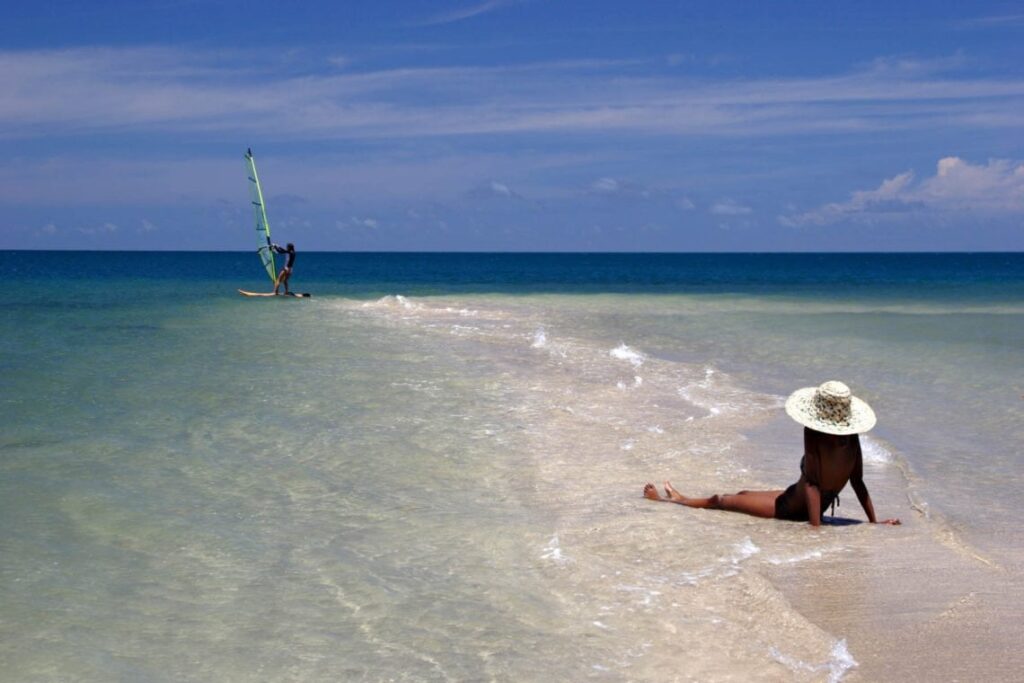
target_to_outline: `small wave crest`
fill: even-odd
[[[839,546],[837,547],[831,547],[815,549],[794,555],[786,556],[778,555],[767,558],[767,562],[776,566],[780,565],[795,564],[812,560],[819,560],[827,554],[837,552],[844,552],[846,548]]]
[[[546,332],[543,326],[539,326],[534,333],[531,345],[532,348],[544,348],[547,344],[547,339]]]
[[[391,308],[409,310],[421,310],[424,305],[411,301],[406,297],[402,295],[387,295],[375,301],[362,304],[363,308]]]
[[[663,592],[647,586],[628,585],[622,584],[616,586],[617,590],[636,596],[636,604],[643,606],[651,606]]]
[[[627,383],[623,381],[617,381],[617,388],[621,390],[625,390],[631,387],[636,388],[642,386],[643,382],[643,378],[640,376],[634,376],[634,380],[632,385],[627,385]]]
[[[894,455],[884,445],[868,436],[864,436],[861,440],[862,454],[864,463],[875,465],[884,465],[894,463]]]
[[[726,578],[738,575],[742,563],[761,552],[761,548],[754,543],[751,538],[747,537],[733,546],[731,554],[719,558],[719,564],[710,566],[691,572],[681,572],[680,577],[683,584],[690,585],[696,585],[704,579],[711,577]]]
[[[782,402],[779,397],[745,390],[735,386],[728,375],[720,375],[714,367],[706,366],[702,378],[679,387],[677,391],[678,395],[689,404],[706,411],[705,419],[722,415],[745,414],[749,415],[762,414],[781,406]]]
[[[474,318],[479,317],[480,311],[463,307],[447,306],[441,307],[428,305],[411,299],[401,294],[384,296],[372,302],[366,302],[362,304],[363,308],[401,311],[435,315],[445,317],[456,316],[460,318]]]
[[[403,295],[395,295],[394,298],[395,302],[401,307],[408,310],[418,310],[422,308],[422,304],[412,302]],[[388,297],[385,297],[386,300]]]
[[[710,367],[706,367],[704,377],[702,380],[679,388],[678,392],[679,396],[691,404],[697,407],[708,411],[708,417],[713,417],[719,415],[725,406],[712,399],[707,395],[712,386],[712,379],[716,371]]]
[[[611,357],[631,363],[634,367],[639,368],[646,361],[646,356],[642,353],[630,347],[623,342],[617,347],[608,352]]]
[[[760,552],[761,549],[749,537],[734,546],[734,553],[731,559],[732,563],[737,564],[747,559]]]
[[[563,553],[560,544],[558,535],[557,533],[552,536],[547,545],[544,546],[541,553],[541,559],[547,560],[559,565],[565,565],[570,560]]]
[[[841,639],[834,642],[830,652],[828,661],[821,664],[811,664],[781,652],[778,648],[772,647],[770,651],[772,658],[795,673],[827,673],[829,683],[838,683],[850,669],[859,665],[849,652],[845,639]]]
[[[478,311],[473,309],[449,307],[442,308],[442,310],[447,313],[455,314],[461,317],[475,317],[478,315]]]

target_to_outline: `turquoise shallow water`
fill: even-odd
[[[791,612],[765,581],[762,569],[834,556],[856,558],[881,538],[865,525],[829,528],[811,540],[794,525],[698,515],[675,527],[635,495],[646,478],[671,475],[702,491],[784,486],[795,477],[800,434],[780,418],[780,401],[792,388],[842,378],[874,406],[881,420],[869,443],[869,480],[880,514],[903,516],[909,533],[947,540],[1017,573],[1024,544],[1011,507],[1021,485],[1024,408],[1024,256],[699,256],[299,255],[295,286],[315,292],[312,301],[242,299],[234,287],[260,288],[251,254],[106,254],[9,252],[16,279],[0,311],[5,337],[0,363],[4,424],[0,441],[0,658],[15,680],[339,680],[544,680],[550,677],[651,680],[685,648],[689,677],[745,676],[769,680],[856,676],[854,661],[871,656]],[[852,494],[841,514],[859,516]]]

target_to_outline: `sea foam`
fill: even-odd
[[[834,642],[830,652],[828,661],[821,664],[811,664],[781,652],[777,647],[772,647],[770,651],[772,658],[796,673],[804,672],[813,673],[827,673],[829,683],[837,683],[842,680],[846,672],[859,665],[849,652],[845,639],[841,639]]]
[[[539,326],[534,333],[531,345],[532,348],[544,348],[547,344],[547,338],[545,330],[543,326]]]
[[[862,455],[864,463],[875,465],[883,465],[892,463],[894,459],[893,453],[879,442],[865,435],[861,440]]]
[[[644,364],[646,357],[642,353],[634,349],[623,343],[610,351],[609,355],[617,359],[627,361],[637,368]]]
[[[548,560],[556,564],[561,565],[565,564],[570,560],[563,553],[560,544],[558,534],[554,534],[551,538],[548,543],[542,550],[541,555],[541,559]]]

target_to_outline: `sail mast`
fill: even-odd
[[[274,253],[271,248],[270,233],[262,192],[251,148],[245,155],[250,190],[255,222],[255,228],[257,232],[257,252],[266,271],[271,281],[276,283],[276,267]]]

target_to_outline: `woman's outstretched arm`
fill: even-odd
[[[860,504],[871,523],[879,523],[876,517],[871,498],[866,485],[863,480],[863,464],[862,455],[858,438],[856,442],[857,453],[855,466],[850,479],[850,483],[856,494]],[[901,524],[900,520],[896,518],[884,520],[880,523],[884,524],[895,525]]]
[[[803,483],[807,507],[808,519],[809,523],[815,527],[820,526],[821,522],[821,500],[819,488],[815,485],[808,482],[804,478]]]
[[[819,485],[820,479],[820,460],[821,456],[819,448],[820,444],[811,429],[804,428],[804,455],[801,461],[801,476],[799,484],[803,489],[807,510],[808,521],[814,528],[821,525],[821,498]]]

